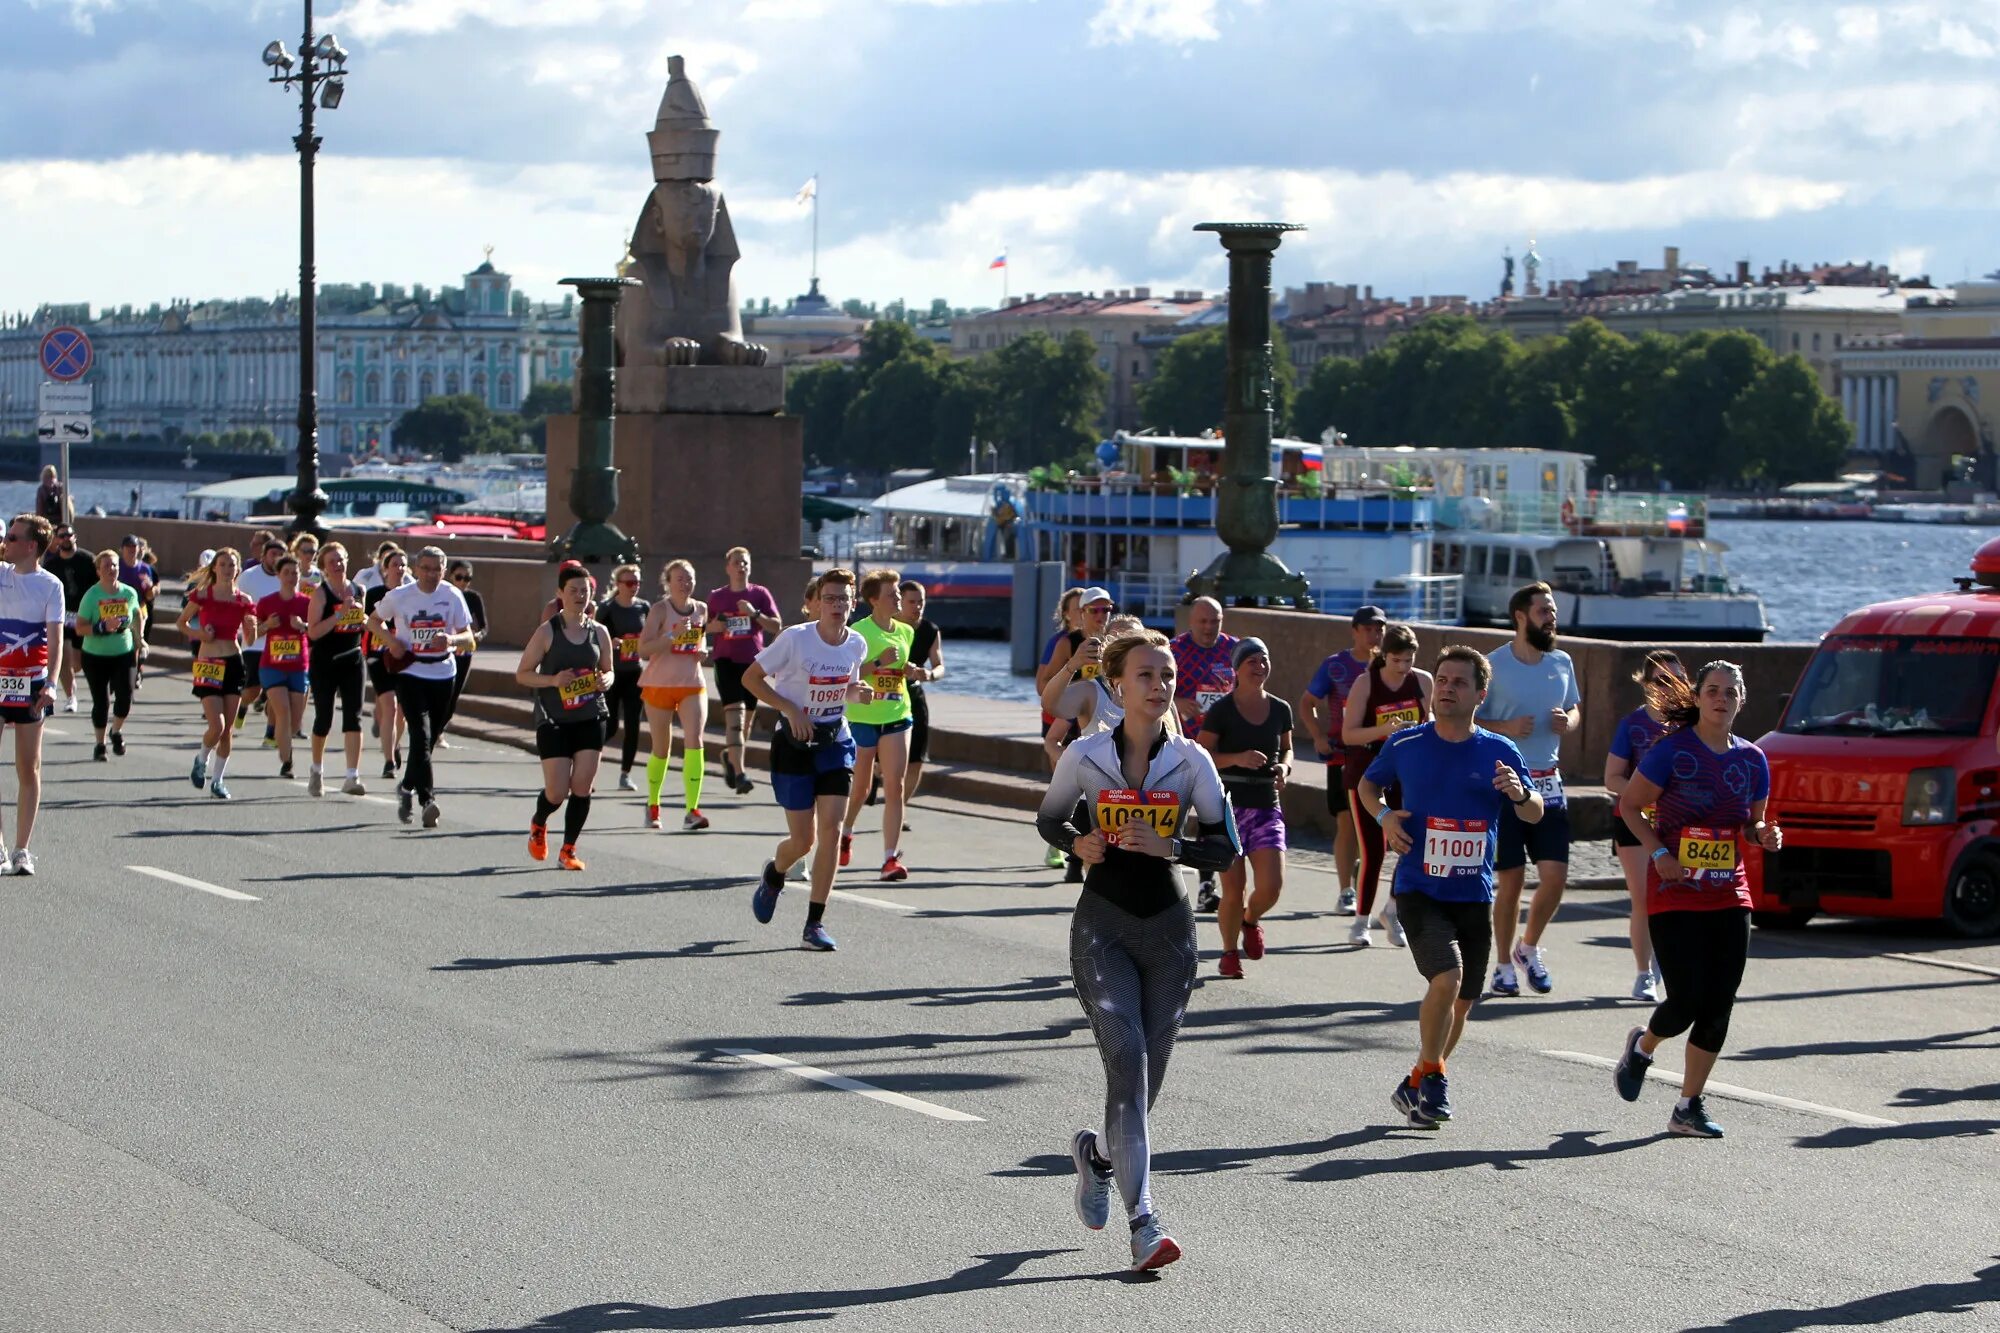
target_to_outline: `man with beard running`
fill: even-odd
[[[1580,724],[1580,697],[1574,665],[1569,655],[1557,647],[1557,612],[1551,588],[1542,582],[1521,587],[1508,602],[1515,639],[1490,654],[1491,682],[1482,720],[1487,729],[1515,741],[1528,765],[1531,782],[1543,800],[1544,815],[1536,824],[1519,819],[1511,809],[1501,814],[1493,918],[1497,962],[1490,985],[1498,995],[1519,995],[1518,967],[1536,993],[1550,993],[1554,983],[1541,954],[1540,941],[1561,903],[1566,884],[1572,834],[1558,755],[1562,738]],[[1520,942],[1514,942],[1526,864],[1533,861],[1538,880]]]
[[[439,547],[426,546],[417,553],[415,581],[386,593],[368,616],[366,628],[385,643],[385,654],[408,661],[394,677],[393,690],[407,726],[409,749],[398,793],[398,815],[402,823],[412,823],[414,805],[421,803],[424,828],[435,828],[442,816],[434,792],[432,750],[452,714],[456,676],[453,653],[475,647],[475,637],[466,601],[456,588],[443,581],[445,555]]]
[[[1169,649],[1176,665],[1175,705],[1183,734],[1194,738],[1201,732],[1203,718],[1209,708],[1232,691],[1234,676],[1232,658],[1239,639],[1222,631],[1224,609],[1218,600],[1206,596],[1195,599],[1189,610],[1188,630],[1170,640]],[[1216,912],[1220,903],[1213,871],[1199,873],[1198,912]]]

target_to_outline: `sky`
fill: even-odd
[[[491,244],[495,263],[538,299],[560,295],[559,278],[611,271],[651,186],[646,145],[673,53],[683,55],[722,135],[718,175],[739,233],[738,294],[782,302],[808,285],[812,223],[792,196],[817,176],[823,289],[835,299],[998,305],[1005,282],[1013,294],[1126,287],[1222,289],[1225,262],[1200,220],[1281,220],[1306,225],[1277,254],[1274,280],[1371,283],[1379,295],[1494,294],[1505,252],[1535,243],[1549,277],[1575,277],[1625,257],[1656,265],[1667,244],[1712,267],[1869,259],[1946,283],[2000,266],[2000,4],[1993,0],[1033,0],[317,0],[322,23],[352,54],[344,105],[320,116],[318,262],[320,281],[455,285]],[[266,84],[258,53],[272,37],[298,47],[300,0],[0,0],[0,310],[274,294],[297,289],[297,100]]]

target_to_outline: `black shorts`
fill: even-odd
[[[243,656],[237,655],[222,659],[223,676],[219,685],[196,681],[192,691],[196,697],[217,697],[239,695],[243,692],[246,672]]]
[[[380,655],[367,657],[367,677],[377,699],[387,696],[392,696],[394,692],[394,675],[389,672]]]
[[[1510,807],[1501,814],[1495,865],[1496,871],[1519,869],[1530,863],[1554,862],[1568,864],[1571,839],[1569,812],[1566,805],[1545,811],[1542,820],[1532,825],[1522,822]]]
[[[64,632],[66,642],[70,648],[80,653],[83,645],[83,639],[80,633],[71,625],[65,625]]]
[[[1328,814],[1336,819],[1350,814],[1344,775],[1345,762],[1343,757],[1324,762],[1326,785],[1326,806]]]
[[[253,685],[259,685],[263,650],[243,649],[241,655],[245,670],[246,680]]]
[[[713,664],[714,674],[720,701],[725,707],[738,704],[746,705],[754,709],[757,705],[756,697],[743,685],[743,678],[749,664],[720,659],[716,659]]]
[[[0,724],[10,724],[24,726],[39,724],[54,713],[54,701],[45,706],[32,705],[0,705]],[[53,685],[44,680],[36,683],[36,691],[45,687],[53,689]]]
[[[540,759],[567,759],[587,751],[601,751],[605,741],[606,724],[604,719],[592,719],[586,722],[566,723],[542,723],[536,730],[536,751]]]
[[[1614,813],[1612,820],[1612,844],[1614,849],[1625,848],[1636,848],[1644,845],[1632,834],[1621,814]]]
[[[1461,972],[1458,999],[1475,1001],[1482,994],[1486,967],[1492,948],[1492,905],[1488,902],[1444,901],[1415,890],[1395,894],[1394,902],[1414,962],[1426,981],[1456,968]]]
[[[908,743],[907,762],[920,764],[926,761],[930,728],[927,699],[924,690],[919,686],[913,685],[909,693],[912,721],[912,727]]]

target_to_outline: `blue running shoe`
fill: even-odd
[[[1541,948],[1517,941],[1513,953],[1513,959],[1516,965],[1526,973],[1530,987],[1538,994],[1549,994],[1553,988],[1552,978],[1543,962]]]
[[[773,919],[778,898],[784,887],[783,876],[777,873],[774,860],[766,862],[761,874],[759,883],[753,894],[753,915],[760,924],[769,924]]]
[[[194,761],[190,771],[190,780],[193,787],[199,789],[206,785],[206,763],[205,756],[198,754]]]
[[[1391,1098],[1392,1109],[1404,1116],[1411,1127],[1423,1129],[1436,1129],[1440,1124],[1424,1112],[1420,1100],[1418,1088],[1411,1087],[1405,1076],[1399,1079]]]
[[[1452,1109],[1448,1096],[1448,1081],[1443,1073],[1431,1073],[1423,1076],[1418,1091],[1417,1100],[1420,1113],[1437,1123],[1449,1122],[1452,1118]]]
[[[1518,981],[1512,967],[1504,964],[1495,968],[1489,988],[1491,992],[1499,996],[1516,997],[1520,992]]]
[[[1077,1214],[1087,1228],[1098,1231],[1107,1225],[1110,1211],[1110,1188],[1113,1177],[1112,1169],[1097,1165],[1096,1136],[1092,1130],[1078,1130],[1072,1141],[1072,1157],[1077,1173],[1074,1197]]]
[[[837,950],[837,944],[822,923],[812,923],[805,928],[802,938],[803,947],[817,951],[829,952]]]
[[[1675,1135],[1718,1139],[1724,1137],[1724,1129],[1707,1114],[1702,1097],[1693,1096],[1684,1108],[1678,1105],[1670,1115],[1668,1131]]]
[[[209,792],[214,799],[229,800],[233,797],[219,776],[209,784]]]
[[[1614,1085],[1619,1095],[1628,1102],[1637,1102],[1654,1059],[1639,1050],[1639,1042],[1646,1029],[1642,1027],[1635,1027],[1629,1033],[1621,1056],[1614,1068]]]

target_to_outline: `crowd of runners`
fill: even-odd
[[[1435,1131],[1454,1118],[1446,1069],[1476,1000],[1558,988],[1543,942],[1565,892],[1573,835],[1559,752],[1582,715],[1575,666],[1561,647],[1551,589],[1534,583],[1512,597],[1513,639],[1488,653],[1450,645],[1420,666],[1417,635],[1370,605],[1351,613],[1351,642],[1323,659],[1296,704],[1271,693],[1272,653],[1263,640],[1224,633],[1224,608],[1199,598],[1172,640],[1119,613],[1108,589],[1082,586],[1065,593],[1037,675],[1051,775],[1035,823],[1051,869],[1082,885],[1069,933],[1073,982],[1100,1052],[1106,1085],[1103,1128],[1074,1135],[1076,1209],[1087,1227],[1107,1226],[1114,1188],[1129,1224],[1134,1267],[1157,1268],[1180,1256],[1152,1205],[1147,1124],[1200,968],[1198,916],[1214,915],[1220,979],[1240,979],[1267,951],[1267,921],[1288,888],[1285,798],[1301,728],[1325,774],[1337,911],[1352,916],[1351,944],[1406,947],[1422,984],[1414,1063],[1395,1078],[1390,1105],[1410,1126]],[[726,581],[703,595],[692,563],[669,561],[650,590],[638,565],[617,566],[604,589],[583,564],[567,563],[513,671],[530,699],[542,780],[528,825],[527,856],[545,862],[558,812],[557,865],[575,871],[606,748],[617,741],[618,792],[631,792],[645,732],[643,823],[657,830],[679,728],[683,832],[703,832],[710,674],[724,718],[721,787],[750,793],[747,740],[758,705],[775,713],[767,773],[786,831],[751,883],[752,915],[771,924],[793,871],[805,876],[804,948],[835,951],[825,914],[865,805],[881,804],[880,881],[907,878],[902,838],[929,744],[925,684],[945,677],[945,649],[921,585],[889,571],[830,570],[812,578],[793,624],[740,547],[725,556]],[[207,551],[189,574],[178,623],[204,728],[189,780],[224,801],[236,733],[258,712],[284,779],[310,715],[308,793],[361,796],[364,710],[404,824],[442,821],[436,763],[487,623],[466,562],[384,541],[371,552],[257,532],[246,548]],[[1620,1046],[1613,1086],[1636,1101],[1661,1043],[1687,1034],[1684,1077],[1667,1125],[1674,1134],[1720,1137],[1701,1095],[1726,1033],[1750,943],[1743,847],[1779,848],[1781,832],[1764,818],[1770,778],[1762,752],[1732,733],[1745,694],[1741,670],[1722,660],[1691,670],[1665,650],[1650,653],[1637,680],[1645,701],[1616,727],[1604,768],[1631,906],[1632,998],[1656,1005]],[[138,536],[99,554],[77,550],[74,529],[25,514],[9,523],[0,575],[0,731],[14,730],[19,802],[4,873],[32,874],[44,719],[77,708],[76,675],[88,688],[97,762],[121,755],[161,577]],[[330,781],[324,764],[337,720],[343,776]],[[1521,917],[1528,865],[1536,883]]]

